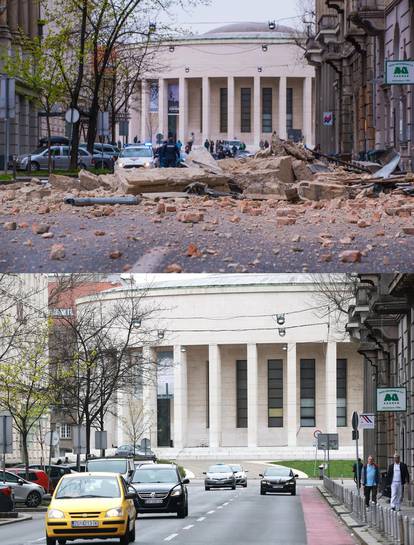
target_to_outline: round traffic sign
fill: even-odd
[[[316,439],[318,436],[319,435],[323,432],[322,431],[318,429],[314,431],[313,435]]]
[[[57,446],[59,442],[59,434],[55,431],[54,431],[51,433],[50,431],[45,434],[45,443],[48,445]]]
[[[352,417],[352,427],[355,432],[358,428],[359,424],[359,416],[357,412],[355,411],[354,410]]]
[[[78,110],[74,108],[70,108],[66,111],[65,115],[65,119],[67,123],[76,123],[78,122],[80,118],[80,114]]]

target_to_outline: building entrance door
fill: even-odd
[[[170,447],[171,437],[170,412],[171,414],[170,405],[170,398],[158,398],[157,409],[157,445],[160,447]]]
[[[168,115],[168,136],[172,136],[174,140],[177,140],[178,120],[178,115],[173,114],[171,115],[172,114]]]

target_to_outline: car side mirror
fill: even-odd
[[[136,490],[133,486],[130,486],[129,485],[127,494],[125,496],[126,499],[135,499],[137,495],[137,491]]]
[[[18,479],[17,481],[19,485],[23,485],[24,484],[24,480],[22,479]]]
[[[203,474],[206,475],[207,474],[204,470]]]
[[[191,481],[187,478],[185,478],[182,480],[182,484],[189,484],[190,482]]]
[[[239,472],[237,471],[233,471],[233,474],[237,474]]]
[[[263,474],[259,474],[260,477],[263,477]]]
[[[245,474],[246,473],[250,472],[248,470],[244,470]]]
[[[294,477],[297,478],[300,476],[297,474],[295,474]]]

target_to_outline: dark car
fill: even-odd
[[[50,482],[51,488],[50,492],[53,491],[63,475],[67,474],[72,472],[71,468],[67,465],[61,464],[50,465]],[[32,464],[28,466],[30,468],[43,470],[48,476],[49,472],[49,466],[40,464]],[[19,467],[23,467],[22,463]]]
[[[13,494],[11,486],[0,482],[0,512],[10,512],[14,510],[14,505]]]
[[[229,465],[223,464],[217,464],[210,466],[207,472],[202,472],[206,475],[205,480],[205,490],[209,490],[212,488],[230,488],[234,490],[236,489],[236,480],[235,473]]]
[[[289,493],[292,495],[296,495],[296,479],[297,475],[293,473],[292,469],[281,466],[277,466],[273,467],[268,467],[263,474],[259,474],[262,478],[260,485],[260,492],[262,496],[269,492],[274,493]]]
[[[137,513],[177,513],[178,518],[184,518],[188,516],[188,493],[186,485],[190,480],[186,478],[182,479],[179,472],[178,467],[174,464],[145,464],[135,470],[131,484],[137,490],[137,498],[134,500]]]

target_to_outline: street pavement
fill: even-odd
[[[140,515],[137,521],[136,543],[140,545],[158,545],[162,543],[170,543],[178,545],[251,545],[322,545],[315,538],[326,528],[330,537],[329,545],[355,545],[355,541],[339,522],[317,490],[305,481],[298,483],[298,496],[280,495],[260,496],[259,491],[259,480],[249,480],[248,488],[239,488],[235,491],[229,490],[219,490],[205,491],[202,481],[193,481],[189,486],[189,516],[185,519],[179,519],[174,515]],[[36,514],[33,520],[0,528],[0,543],[6,545],[41,545],[45,544],[44,533],[44,516]],[[76,541],[76,543],[107,545],[113,542],[93,540],[88,542]],[[304,508],[304,500],[308,504],[309,509]],[[308,520],[305,525],[305,511]]]

